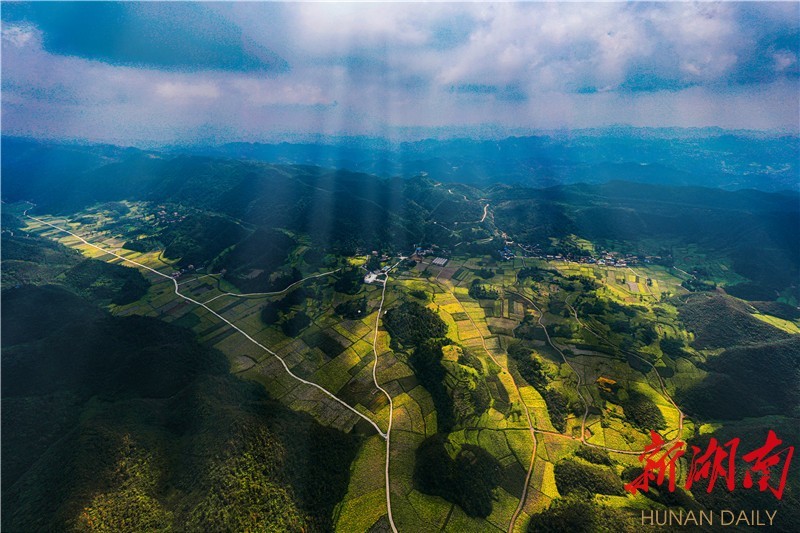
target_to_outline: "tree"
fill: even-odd
[[[260,317],[263,323],[270,325],[277,323],[280,317],[278,308],[272,301],[262,308]]]
[[[300,311],[296,313],[282,324],[282,331],[288,336],[295,337],[311,323],[311,319],[304,312]]]
[[[366,316],[367,302],[366,298],[358,298],[360,299],[350,300],[339,304],[333,309],[337,314],[345,318],[353,320],[365,317]]]

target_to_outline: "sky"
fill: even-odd
[[[800,127],[800,2],[528,3],[168,3],[152,2],[2,3],[2,134],[135,145],[291,140],[317,135],[359,135],[402,139],[457,136],[500,137],[527,131],[599,127],[622,124],[645,127],[709,127],[797,132]]]

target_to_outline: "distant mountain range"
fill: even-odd
[[[692,185],[729,190],[752,189],[765,191],[800,190],[800,136],[787,134],[721,130],[717,128],[694,129],[613,127],[562,132],[543,132],[534,136],[511,137],[500,140],[451,139],[398,142],[363,137],[343,138],[325,137],[295,142],[260,143],[237,142],[228,144],[183,146],[160,150],[164,152],[257,161],[274,164],[309,165],[355,171],[385,177],[425,175],[435,181],[461,183],[482,187],[496,183],[517,184],[538,188],[572,183],[602,183],[615,180],[667,185]],[[29,155],[44,146],[56,151],[56,158],[38,159],[38,171],[68,170],[78,157],[82,166],[92,158],[98,163],[148,151],[95,144],[87,155],[86,148],[76,144],[61,144],[10,137],[3,137],[3,166],[18,159],[20,154]]]
[[[218,146],[203,146],[179,149],[194,154],[288,164],[305,164],[345,169],[383,176],[410,177],[421,173],[437,181],[484,186],[495,183],[515,183],[536,187],[578,183],[601,183],[614,180],[670,185],[695,185],[732,190],[748,188],[767,191],[796,190],[800,187],[800,138],[790,135],[770,135],[712,129],[695,130],[616,128],[509,138],[498,140],[429,140],[392,144],[372,139],[346,139],[340,142],[330,139],[309,143],[231,143]]]

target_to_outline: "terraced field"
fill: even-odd
[[[667,356],[659,347],[659,339],[674,338],[689,342],[693,336],[680,325],[671,296],[683,294],[680,278],[659,267],[618,268],[519,259],[498,265],[491,257],[452,257],[445,268],[433,265],[429,256],[410,269],[396,269],[405,258],[392,258],[384,264],[393,268],[377,283],[362,285],[356,294],[342,294],[333,287],[341,268],[360,267],[367,257],[348,257],[338,269],[305,269],[301,279],[280,292],[241,294],[219,273],[178,271],[177,263],[165,259],[159,249],[144,253],[123,249],[124,238],[99,228],[108,221],[91,225],[62,217],[28,217],[25,230],[81,251],[85,256],[138,268],[153,282],[145,297],[131,304],[111,307],[115,315],[148,315],[192,330],[203,343],[226,354],[232,373],[262,385],[272,397],[294,410],[309,413],[322,424],[367,437],[352,465],[348,491],[333,517],[337,530],[468,531],[525,531],[529,518],[560,496],[554,467],[583,447],[607,451],[613,462],[613,473],[638,464],[637,456],[649,441],[649,431],[631,416],[630,395],[645,399],[663,421],[662,435],[673,441],[694,433],[694,425],[673,400],[676,391],[702,381],[706,374],[694,364],[708,356],[688,349],[684,358]],[[441,364],[444,390],[459,402],[477,388],[485,390],[484,407],[458,410],[452,430],[442,430],[434,396],[414,370],[411,350],[401,348],[383,325],[385,312],[405,302],[414,302],[432,311],[445,325]],[[492,491],[490,511],[480,516],[443,497],[425,492],[415,473],[417,452],[424,440],[441,435],[451,459],[475,446],[491,455],[502,473]],[[605,313],[631,312],[631,323],[643,328],[651,323],[656,338],[633,345],[620,344],[614,330],[592,308],[606,301]],[[261,312],[269,305],[286,305],[285,315],[303,313],[309,321],[291,334],[277,324],[265,323]],[[347,318],[336,313],[337,304],[364,298],[367,312],[357,318]],[[755,317],[788,333],[798,333],[796,323],[759,312]],[[606,505],[636,508],[642,496],[599,496]],[[528,380],[524,366],[537,361],[547,381],[546,389]],[[495,290],[498,298],[476,299],[469,295],[473,281]],[[544,281],[519,280],[520,269],[535,267],[545,273]],[[555,393],[566,401],[563,420],[555,420],[551,395]],[[589,280],[597,286],[585,293],[569,287],[570,280]],[[513,344],[525,347],[527,359],[513,360],[508,351]],[[487,266],[494,269],[489,280],[479,275]],[[300,294],[288,303],[283,299]]]

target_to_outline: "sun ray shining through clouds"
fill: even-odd
[[[19,3],[3,5],[3,131],[49,137],[75,137],[131,143],[257,140],[316,135],[363,135],[404,139],[430,135],[477,134],[614,125],[701,127],[798,130],[798,2],[719,3],[395,3],[132,3]]]
[[[773,525],[775,531],[796,531],[800,518],[800,477],[790,459],[800,439],[800,88],[800,0],[773,2],[560,2],[2,2],[0,309],[2,320],[2,476],[2,531],[116,531],[497,532],[573,531],[635,533],[668,519],[677,529],[699,510],[722,526]]]

